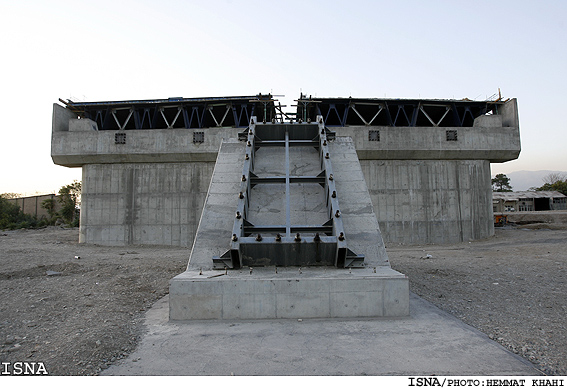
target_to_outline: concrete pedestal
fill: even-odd
[[[210,319],[262,319],[295,318],[398,317],[409,315],[409,289],[407,277],[387,267],[377,267],[375,274],[373,268],[364,269],[308,268],[278,268],[276,273],[273,267],[236,271],[202,271],[187,271],[174,278],[170,286],[170,320]]]

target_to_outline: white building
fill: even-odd
[[[517,192],[493,192],[493,212],[497,213],[504,212],[542,211],[553,210],[567,210],[567,197],[559,192],[555,191],[519,191]]]

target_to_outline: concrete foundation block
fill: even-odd
[[[187,271],[172,279],[170,283],[170,320],[240,319],[314,318],[395,317],[409,316],[409,285],[407,277],[387,267],[379,267],[374,274],[373,269],[346,270],[333,268],[310,268],[300,271],[294,268],[279,269],[277,274],[274,268],[253,269],[252,274],[247,271],[230,271],[226,273],[222,271]]]
[[[349,292],[331,293],[331,299],[332,317],[379,317],[384,316],[384,312],[382,304],[376,303],[382,301],[383,296],[382,292],[374,291]]]

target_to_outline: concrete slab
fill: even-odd
[[[507,350],[481,333],[415,295],[410,295],[411,316],[397,319],[313,319],[243,320],[168,322],[168,296],[160,300],[146,314],[146,333],[137,349],[125,360],[114,365],[100,374],[107,376],[141,375],[156,376],[174,375],[183,376],[218,376],[229,375],[252,376],[303,376],[368,375],[423,376],[427,375],[476,376],[531,376],[542,375],[530,363]]]

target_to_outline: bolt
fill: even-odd
[[[353,273],[351,272],[351,268],[349,266],[349,274]]]
[[[314,241],[319,242],[321,240],[320,237],[319,233],[316,233],[314,239]]]
[[[247,146],[250,147],[251,146],[251,142],[249,141],[247,141]]]
[[[331,197],[334,198],[336,198],[337,195],[335,189],[332,193]]]
[[[244,196],[243,192],[239,192],[239,198],[242,199],[244,198]]]
[[[241,214],[238,210],[236,213],[236,218],[239,219],[241,218]]]
[[[330,174],[329,176],[329,180],[332,181],[333,181],[334,177],[333,179],[333,174]]]
[[[250,274],[252,274],[253,268],[251,267],[249,268]]]
[[[249,160],[249,156],[247,153],[245,156],[245,160]]]
[[[300,118],[298,121],[298,123],[302,123],[302,119]]]
[[[274,117],[272,120],[272,124],[275,124],[276,120]]]
[[[341,242],[342,241],[345,239],[344,233],[342,232],[341,231],[338,238]]]
[[[278,273],[277,268],[277,266],[275,266],[275,273],[277,274]]]
[[[296,241],[300,242],[301,240],[300,233],[296,233],[295,237],[295,241]]]
[[[321,134],[325,134],[325,130],[323,128],[321,131]]]
[[[263,120],[263,124],[266,124],[266,120]]]
[[[376,273],[376,267],[373,268],[373,273]]]
[[[311,123],[311,119],[309,118],[307,118],[307,123]]]
[[[281,236],[278,232],[275,239],[276,241],[277,242],[281,242]]]
[[[236,242],[238,239],[237,235],[235,234],[233,234],[232,239],[233,242]]]
[[[335,214],[335,217],[337,218],[341,217],[339,216],[341,215],[339,210],[337,210]]]
[[[200,268],[199,276],[200,275],[202,275],[202,268]]]
[[[242,179],[241,179],[244,183],[246,180],[246,176],[244,175],[242,175]]]
[[[261,234],[258,234],[255,240],[258,241],[262,241],[262,237]]]
[[[323,142],[323,146],[327,146],[327,140],[324,140]]]
[[[329,153],[326,153],[325,155],[325,159],[329,159]]]
[[[323,124],[321,123],[323,123],[323,119],[321,117],[319,120],[319,123]]]
[[[251,135],[253,135],[253,133],[252,129],[249,129],[249,130],[248,134]]]

